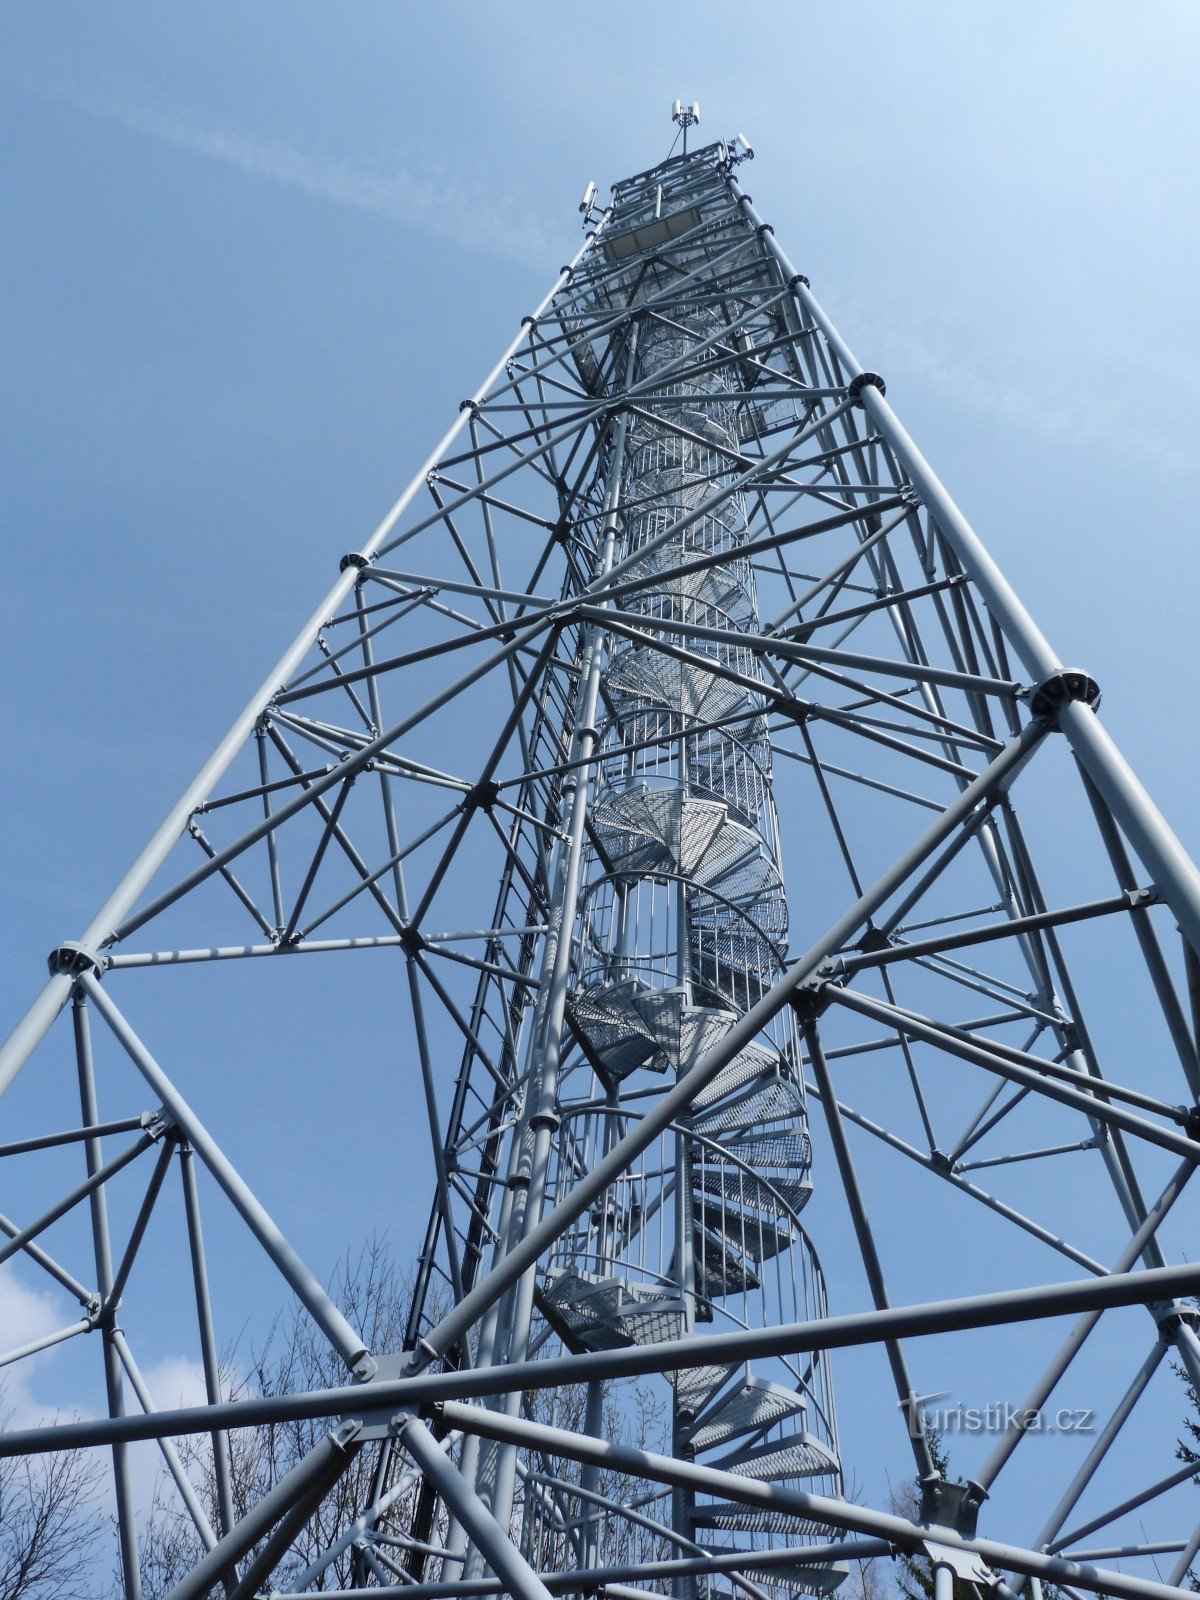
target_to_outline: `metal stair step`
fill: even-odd
[[[767,1444],[748,1449],[736,1450],[713,1464],[724,1470],[759,1481],[778,1482],[800,1479],[839,1471],[839,1463],[835,1455],[813,1435],[800,1431],[785,1435]]]
[[[628,789],[606,793],[593,808],[593,825],[604,849],[617,871],[648,874],[668,870],[699,879],[701,868],[728,827],[726,808],[718,802],[691,798],[679,787],[656,789],[640,784]],[[723,861],[729,847],[717,859]]]
[[[757,1431],[807,1411],[805,1397],[795,1391],[758,1376],[747,1376],[700,1419],[690,1437],[690,1443],[697,1452],[715,1448],[740,1435]]]
[[[641,705],[677,711],[694,721],[713,721],[735,712],[747,698],[747,691],[741,686],[704,669],[655,652],[639,648],[625,653],[610,664],[606,677],[606,687],[612,700],[627,717]]]
[[[668,1374],[673,1385],[677,1404],[681,1412],[693,1415],[699,1414],[718,1393],[734,1369],[725,1365],[708,1365],[677,1369]]]
[[[845,1581],[849,1570],[847,1565],[806,1565],[796,1564],[745,1568],[746,1574],[770,1592],[791,1596],[797,1592],[824,1596],[832,1593]]]
[[[693,1119],[695,1129],[709,1136],[741,1130],[763,1123],[800,1115],[804,1109],[803,1097],[798,1087],[790,1080],[779,1076],[772,1067],[767,1081],[753,1087],[749,1092],[723,1104],[713,1104],[760,1075],[748,1070],[740,1076],[731,1072],[744,1058],[739,1056],[696,1099],[697,1111]],[[730,1081],[721,1084],[726,1073],[730,1073]]]
[[[811,1145],[808,1133],[799,1129],[776,1132],[755,1132],[726,1142],[731,1151],[754,1168],[782,1168],[795,1173],[808,1169],[811,1161]]]
[[[709,1299],[721,1298],[761,1287],[761,1280],[749,1259],[729,1248],[724,1240],[710,1235],[698,1226],[694,1233],[694,1258],[697,1293]]]
[[[711,1195],[720,1195],[741,1209],[755,1208],[774,1217],[785,1217],[802,1209],[810,1197],[813,1185],[807,1180],[783,1174],[754,1174],[732,1166],[718,1166],[711,1159],[697,1176],[697,1188]]]
[[[777,1078],[777,1057],[766,1047],[755,1044],[748,1046],[723,1067],[713,1080],[697,1093],[693,1101],[695,1125],[707,1133],[720,1126],[741,1129],[750,1125],[755,1118],[756,1107],[746,1122],[723,1123],[723,1113],[710,1112],[710,1107],[760,1080]],[[778,1117],[790,1114],[788,1110],[781,1110],[773,1114]],[[796,1104],[802,1107],[798,1092],[795,1097]],[[764,1120],[760,1112],[756,1120]]]
[[[725,1239],[731,1249],[760,1265],[791,1246],[795,1236],[786,1219],[774,1219],[743,1212],[700,1191],[694,1195],[694,1213],[697,1223],[708,1231]]]
[[[678,1295],[616,1277],[599,1278],[570,1268],[548,1275],[542,1284],[542,1303],[546,1314],[567,1342],[578,1350],[598,1351],[659,1342],[681,1336],[684,1323],[684,1307]]]
[[[598,1059],[616,1076],[624,1076],[644,1065],[662,1071],[666,1061],[655,1061],[656,1040],[637,1004],[647,986],[638,979],[625,979],[609,985],[592,986],[574,992],[571,1000],[574,1023]]]
[[[818,1536],[827,1532],[826,1526],[812,1519],[785,1511],[760,1508],[731,1501],[719,1502],[696,1506],[693,1519],[694,1526],[737,1531],[763,1533],[768,1532],[785,1533],[794,1538]]]
[[[681,1072],[689,1071],[705,1053],[723,1040],[738,1019],[736,1012],[715,1008],[691,1007],[681,1014],[676,1045],[676,1063]]]

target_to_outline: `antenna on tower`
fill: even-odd
[[[673,103],[672,114],[672,120],[681,127],[683,134],[683,155],[687,154],[687,131],[689,127],[699,123],[700,117],[700,110],[697,101],[685,107],[680,100],[676,99]]]

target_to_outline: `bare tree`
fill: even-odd
[[[579,1495],[580,1467],[529,1458],[513,1510],[512,1533],[536,1562],[570,1561],[591,1515],[593,1534],[607,1561],[638,1561],[672,1553],[662,1536],[633,1519],[602,1509],[590,1512]],[[277,1321],[245,1361],[236,1349],[228,1353],[222,1369],[222,1394],[227,1397],[280,1394],[336,1386],[346,1381],[340,1361],[299,1309]],[[331,1293],[372,1350],[402,1349],[412,1284],[411,1275],[398,1269],[383,1240],[372,1238],[357,1255],[344,1257],[330,1286]],[[319,1442],[331,1423],[319,1420],[297,1420],[239,1431],[229,1436],[230,1472],[234,1519],[240,1519]],[[160,1480],[139,1541],[144,1600],[161,1600],[205,1553],[193,1523],[164,1475]],[[370,1505],[375,1453],[364,1450],[326,1496],[273,1578],[280,1587],[314,1561]],[[666,1401],[647,1385],[632,1385],[605,1395],[603,1436],[653,1449],[667,1444]],[[594,1491],[618,1507],[631,1507],[647,1521],[669,1520],[669,1510],[645,1483],[606,1471],[600,1474]],[[209,1439],[180,1440],[178,1449],[214,1529],[220,1524],[216,1466]],[[586,1401],[583,1387],[529,1395],[525,1414],[570,1430],[583,1431]],[[346,1587],[362,1576],[360,1556],[351,1549],[330,1564],[312,1586],[319,1589]],[[418,1491],[414,1490],[391,1507],[388,1528],[401,1533],[408,1525]],[[405,1552],[380,1546],[373,1553],[385,1578]],[[428,1536],[433,1547],[441,1546],[449,1530],[441,1507]],[[456,1460],[461,1443],[450,1450]]]
[[[222,1367],[222,1392],[225,1397],[267,1396],[335,1386],[345,1383],[345,1372],[339,1358],[299,1308],[276,1321],[265,1339],[252,1349],[244,1372],[236,1350],[229,1351]],[[357,1255],[346,1254],[330,1286],[332,1294],[372,1350],[400,1349],[411,1290],[410,1278],[398,1270],[383,1240],[372,1237]],[[234,1520],[240,1519],[318,1444],[331,1425],[326,1419],[300,1419],[239,1431],[229,1436],[230,1479]],[[195,1527],[166,1478],[161,1476],[140,1542],[144,1600],[164,1597],[205,1553]],[[331,1490],[295,1541],[277,1579],[299,1572],[325,1550],[370,1501],[371,1452],[361,1452]],[[220,1526],[217,1471],[209,1439],[181,1440],[180,1453],[214,1529]],[[330,1565],[318,1587],[346,1586],[351,1581],[350,1554]]]
[[[68,1452],[0,1461],[0,1600],[50,1600],[74,1600],[95,1593],[89,1574],[94,1577],[96,1561],[102,1559],[101,1538],[106,1519],[98,1504],[103,1475],[102,1461],[84,1452]],[[0,1430],[7,1428],[12,1419],[10,1411],[0,1416]]]

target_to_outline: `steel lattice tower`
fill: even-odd
[[[78,1117],[49,1088],[0,1149],[16,1190],[0,1261],[19,1255],[64,1297],[61,1329],[3,1357],[13,1363],[72,1339],[97,1346],[104,1417],[0,1434],[5,1458],[91,1446],[110,1452],[126,1593],[141,1593],[130,1448],[157,1440],[197,1554],[175,1597],[374,1589],[420,1596],[579,1594],[768,1597],[832,1591],[869,1554],[928,1558],[936,1595],[1083,1590],[1141,1600],[1180,1595],[1200,1541],[1176,1447],[1186,1382],[1200,1388],[1194,1243],[1176,1204],[1199,1159],[1200,876],[1098,720],[1097,684],[1060,661],[738,183],[743,139],[694,149],[584,201],[585,242],[386,518],[358,551],[84,934],[53,952],[50,980],[2,1049],[0,1089],[68,1057]],[[338,993],[341,952],[402,990],[409,1018],[400,1060],[425,1094],[434,1192],[402,1347],[370,1349],[221,1147],[233,1115],[172,1069],[171,1040],[145,1042],[135,1020],[160,970],[238,962],[256,973]],[[219,1354],[243,1315],[207,1268],[201,1209],[244,1240],[295,1295],[345,1374],[332,1389],[228,1399]],[[142,1247],[170,1189],[181,1197],[173,1258],[194,1310],[208,1404],[157,1410],[135,1353],[164,1290]],[[921,1495],[913,1514],[855,1501],[839,1441],[829,1352],[852,1348],[874,1362],[879,1457],[910,1453]],[[965,1340],[985,1394],[1014,1402],[1002,1427],[944,1473],[921,1400],[959,1369]],[[317,1444],[288,1475],[241,1504],[234,1481],[240,1429],[318,1420]],[[1104,1340],[1088,1372],[1097,1420],[1059,1483],[1035,1452],[1039,1415]],[[810,1104],[822,1130],[821,1217],[847,1216],[853,1264],[810,1229]],[[211,1438],[211,1479],[199,1490],[179,1447]],[[1036,1524],[1015,1522],[1001,1491],[1024,1472]],[[661,1440],[634,1438],[637,1405],[659,1406]],[[936,1273],[937,1297],[912,1293],[916,1260]]]

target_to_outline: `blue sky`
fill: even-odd
[[[0,429],[9,594],[0,695],[9,738],[1,860],[7,911],[0,934],[0,992],[7,1022],[41,981],[45,951],[78,932],[326,583],[333,563],[374,524],[578,241],[577,200],[588,178],[606,185],[666,153],[672,98],[699,98],[705,136],[744,130],[757,150],[745,186],[864,363],[884,373],[893,403],[1063,655],[1102,683],[1105,719],[1192,851],[1198,850],[1196,646],[1197,336],[1199,14],[1192,5],[1084,3],[638,5],[606,5],[9,5],[0,16],[0,199],[8,244],[0,257],[0,357],[8,374]],[[354,1223],[387,1227],[402,1254],[423,1224],[427,1193],[377,1150],[358,1154],[341,1083],[315,1085],[304,1115],[285,1103],[286,1065],[266,1060],[232,1144],[279,1206],[292,1204],[315,1266],[329,1269],[349,1231],[339,1200],[348,1154],[373,1174]],[[257,1007],[249,978],[229,975],[223,1016],[202,1018],[224,1060]],[[316,1114],[339,1132],[305,1169],[302,1202],[288,1155]],[[48,1363],[28,1405],[67,1403],[69,1380]],[[337,1030],[315,1007],[287,1028]],[[154,1360],[179,1361],[167,1327]]]

